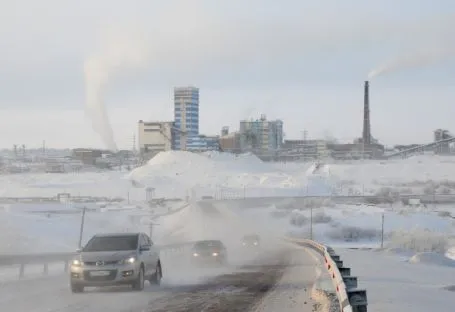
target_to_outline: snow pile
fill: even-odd
[[[249,196],[258,196],[254,190],[259,190],[260,195],[270,196],[270,189],[292,188],[295,193],[285,193],[294,197],[297,192],[301,192],[305,181],[300,180],[261,161],[255,156],[250,154],[240,155],[212,152],[199,154],[182,151],[169,151],[159,153],[144,166],[136,169],[130,173],[128,178],[142,185],[155,188],[158,196],[183,196],[190,191],[200,194],[208,194],[212,195],[221,189],[227,189],[240,194],[247,192]]]
[[[447,252],[446,252],[445,256],[453,260],[455,260],[455,244],[454,242],[454,246],[448,248]]]
[[[455,261],[446,257],[445,256],[438,253],[432,252],[421,252],[423,253],[418,253],[413,256],[409,259],[409,262],[414,264],[419,263],[437,265],[442,266],[455,267]]]

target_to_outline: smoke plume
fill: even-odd
[[[367,75],[369,79],[375,78],[377,76],[383,75],[389,73],[408,69],[421,67],[433,65],[442,62],[451,58],[455,56],[455,48],[448,48],[446,49],[434,49],[423,51],[417,52],[412,55],[403,56],[399,58],[387,62],[373,70]]]
[[[107,88],[114,77],[121,75],[127,70],[141,68],[147,64],[149,50],[145,40],[138,35],[139,32],[127,31],[113,31],[111,28],[108,32],[104,32],[101,37],[99,50],[85,61],[84,66],[86,93],[86,114],[91,120],[93,130],[99,134],[105,147],[112,151],[117,151],[117,146],[115,142],[112,128],[104,101],[104,96]]]

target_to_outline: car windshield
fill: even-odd
[[[83,249],[83,252],[92,252],[111,251],[134,250],[137,248],[138,240],[138,235],[126,235],[124,236],[101,236],[93,237],[87,244]]]
[[[198,242],[194,245],[194,249],[200,249],[198,250],[209,249],[215,249],[213,248],[219,249],[223,247],[223,245],[221,241],[200,241],[202,242]]]
[[[260,240],[258,239],[260,238],[256,235],[249,235],[251,236],[246,236],[244,237],[244,241],[250,241],[252,242]]]

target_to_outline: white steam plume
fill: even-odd
[[[382,75],[393,72],[403,70],[410,68],[414,68],[432,65],[437,63],[442,62],[455,56],[455,48],[448,48],[446,49],[433,49],[424,51],[416,52],[415,54],[401,57],[385,63],[373,70],[368,74],[368,78],[371,79],[377,76]]]
[[[139,36],[137,32],[113,31],[111,30],[101,36],[100,48],[99,51],[87,59],[84,64],[85,81],[86,89],[86,113],[91,120],[94,131],[99,134],[105,147],[112,151],[117,151],[117,146],[114,139],[113,132],[106,109],[104,101],[104,94],[109,83],[114,76],[122,74],[125,70],[137,68],[141,68],[147,65],[149,49],[144,40]]]

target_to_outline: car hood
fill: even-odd
[[[116,251],[88,252],[81,252],[80,257],[80,259],[84,262],[106,261],[119,261],[126,258],[130,256],[134,256],[136,252],[133,250],[129,251]]]

